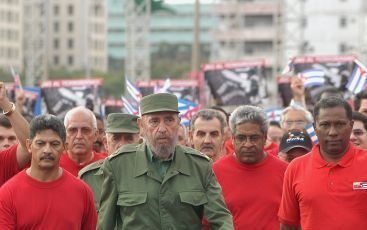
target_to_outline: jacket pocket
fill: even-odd
[[[147,199],[147,192],[135,192],[133,193],[119,193],[117,203],[117,205],[127,207],[135,206],[146,203]]]
[[[200,206],[205,204],[208,203],[207,197],[206,196],[204,192],[200,191],[185,191],[183,192],[179,192],[180,199],[182,203],[186,203],[195,206]]]

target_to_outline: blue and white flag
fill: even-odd
[[[303,71],[298,75],[303,79],[304,83],[304,87],[307,88],[314,86],[320,86],[325,84],[325,73],[323,70],[315,69],[309,69],[304,71]]]
[[[355,66],[353,70],[352,75],[349,77],[347,85],[346,84],[347,89],[355,94],[356,94],[362,91],[366,86],[366,78],[367,76],[366,69],[363,65],[362,63],[361,63],[357,60],[355,60]]]
[[[126,88],[127,92],[136,102],[140,102],[140,101],[142,97],[142,95],[139,89],[126,77],[125,76]]]
[[[306,126],[306,130],[314,144],[317,144],[318,143],[318,139],[313,126],[312,123],[308,123]]]
[[[138,115],[139,113],[139,108],[135,105],[132,104],[126,97],[122,96],[121,97],[121,98],[123,102],[124,111],[129,114]]]
[[[280,122],[281,120],[281,114],[283,110],[282,108],[268,108],[270,109],[265,109],[265,111],[267,115],[269,121],[275,121]]]
[[[184,99],[178,99],[178,108],[180,113],[181,123],[182,124],[186,126],[190,125],[190,121],[194,113],[199,110],[199,105],[191,101]]]

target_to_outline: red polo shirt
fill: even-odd
[[[60,159],[60,166],[66,170],[70,173],[77,177],[78,175],[78,173],[81,169],[90,164],[101,159],[104,159],[106,156],[102,154],[98,154],[95,152],[93,152],[93,156],[94,155],[92,160],[86,163],[82,164],[78,164],[73,161],[68,155],[66,151],[65,153],[63,153]]]
[[[356,148],[351,144],[349,144],[349,149],[337,164],[329,163],[322,158],[319,151],[319,145],[315,145],[310,153],[295,159],[289,165],[285,174],[282,199],[278,215],[281,223],[293,226],[297,226],[301,225],[302,229],[321,229],[325,230],[330,229],[366,229],[367,223],[367,151]]]
[[[0,151],[0,187],[9,179],[13,176],[20,171],[18,167],[16,155],[17,147],[19,145],[14,145],[2,151]]]

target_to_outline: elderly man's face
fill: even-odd
[[[13,145],[18,143],[18,142],[17,138],[13,129],[11,127],[10,129],[2,126],[0,126],[0,150],[3,150],[8,148]]]
[[[214,161],[218,160],[223,155],[221,155],[224,144],[224,138],[223,134],[221,130],[221,125],[220,121],[216,118],[209,120],[203,119],[200,117],[198,117],[193,125],[193,129],[190,133],[190,139],[194,149],[198,150],[203,153],[209,157]]]
[[[66,131],[67,137],[66,135],[67,148],[68,152],[72,155],[78,156],[79,155],[87,155],[92,154],[93,149],[93,145],[97,138],[97,129],[93,127],[93,121],[91,116],[87,113],[83,111],[76,111],[69,119],[68,126],[66,127]]]
[[[155,154],[162,158],[166,158],[172,153],[173,153],[177,144],[178,135],[178,131],[180,120],[177,113],[173,112],[157,112],[143,115],[141,119],[138,119],[138,123],[142,134],[146,141],[148,145]]]
[[[263,150],[267,139],[267,134],[262,132],[260,125],[250,122],[246,122],[236,126],[235,133],[232,137],[234,149],[235,149],[235,155],[238,161],[245,164],[255,164],[261,162],[266,156]]]
[[[299,110],[289,110],[284,117],[284,119],[282,125],[284,132],[295,131],[305,131],[305,128],[307,124],[307,121],[304,112]]]

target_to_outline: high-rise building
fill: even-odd
[[[24,6],[24,38],[26,73],[29,84],[35,84],[38,80],[47,78],[47,74],[50,69],[83,70],[88,78],[91,70],[106,71],[108,67],[107,50],[107,1],[85,0],[78,1],[66,0],[60,1],[35,0],[31,1],[25,1]]]
[[[150,37],[151,51],[154,52],[160,43],[177,44],[177,45],[182,44],[191,45],[193,40],[194,10],[194,4],[166,4],[173,12],[159,11],[153,13],[150,18]],[[124,14],[125,0],[109,0],[108,5],[108,19],[108,54],[110,58],[117,59],[124,59],[126,56],[126,27]],[[211,30],[215,25],[211,12],[212,4],[201,4],[200,25],[200,41],[202,45],[209,47],[211,42]]]
[[[8,70],[9,66],[13,66],[17,71],[21,71],[23,68],[23,54],[22,41],[23,37],[22,28],[23,17],[22,10],[23,1],[19,0],[9,0],[7,1],[0,1],[0,67]]]
[[[299,53],[289,53],[289,47],[285,46],[284,49],[285,53],[296,55],[327,55],[350,54],[356,54],[365,64],[367,60],[367,2],[363,0],[340,0],[336,1],[332,0],[316,1],[318,0],[298,1],[287,0],[283,2],[286,6],[285,15],[297,12],[299,30],[302,34],[302,42],[299,47]],[[285,19],[285,26],[288,26],[287,32],[290,36],[292,32],[289,26],[291,22]],[[293,7],[298,4],[297,10]],[[285,40],[288,38],[285,34]],[[292,6],[294,10],[291,11]]]

